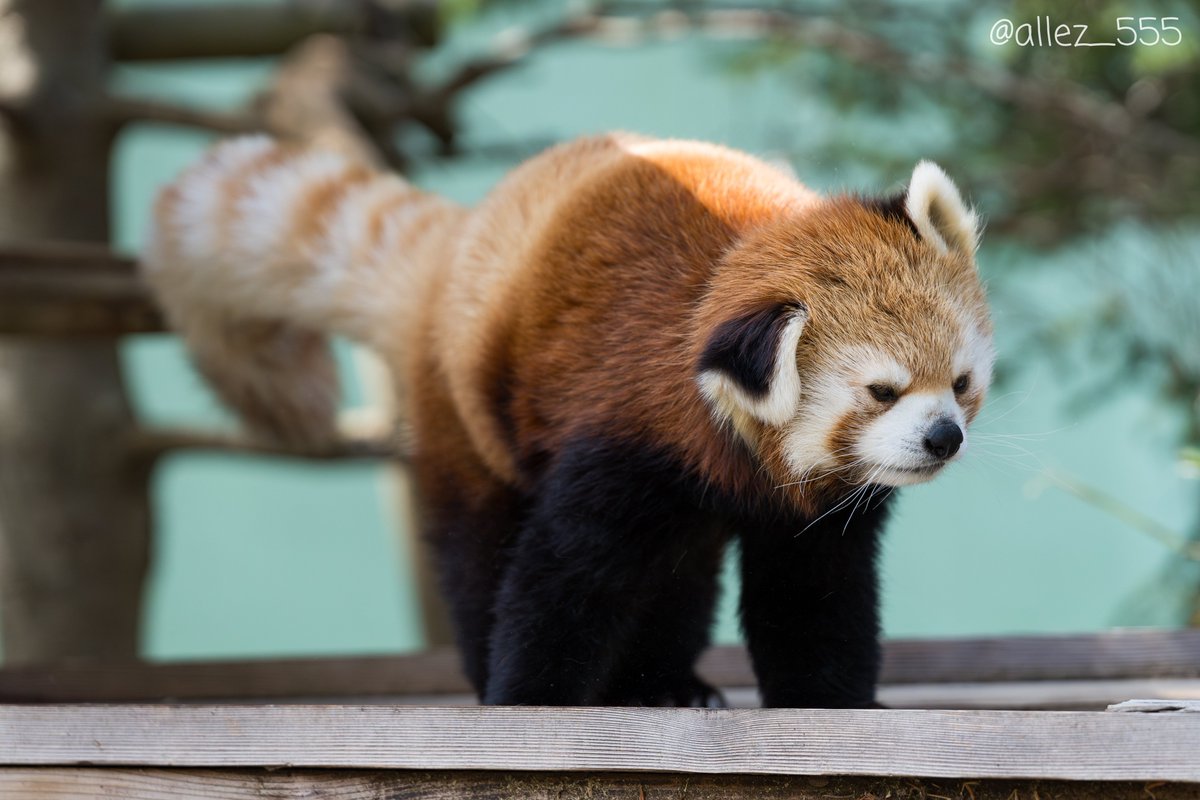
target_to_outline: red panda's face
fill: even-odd
[[[990,330],[985,317],[976,313],[944,314],[909,327],[891,319],[881,321],[878,340],[889,334],[895,341],[884,344],[861,341],[844,345],[827,343],[827,350],[800,355],[799,366],[803,388],[794,417],[780,429],[775,445],[788,472],[799,481],[824,476],[837,478],[840,483],[900,486],[926,481],[965,454],[969,446],[969,425],[979,410],[991,381],[992,353]],[[954,301],[942,297],[943,311],[951,311]]]
[[[969,449],[968,428],[982,404],[992,376],[992,331],[983,289],[975,267],[976,223],[947,177],[933,164],[920,164],[905,195],[880,203],[841,197],[759,235],[732,253],[709,299],[743,309],[713,331],[701,362],[699,386],[715,411],[755,448],[775,483],[819,494],[835,486],[873,485],[898,486],[927,481]]]

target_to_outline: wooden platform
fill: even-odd
[[[1039,781],[1082,782],[1104,796],[1200,797],[1200,712],[1082,712],[469,708],[302,705],[276,706],[118,706],[0,706],[0,798],[136,797],[141,798],[301,796],[340,797],[532,797],[565,780],[620,786],[609,773],[625,774],[626,791],[611,796],[635,797],[629,780],[678,787],[690,785],[693,776],[720,776],[697,781],[691,797],[760,796],[754,787],[773,786],[784,797],[832,796],[808,782],[763,783],[744,776],[851,777],[864,786],[873,778],[906,777],[908,787],[926,787],[932,781],[1010,781],[1019,798]],[[270,772],[279,768],[389,770],[388,776],[293,772],[279,777]],[[1061,783],[1061,794],[1039,791],[1039,797],[1070,796],[1084,784]],[[388,793],[374,794],[382,777],[394,786]],[[1151,785],[1171,792],[1144,794]]]
[[[1040,637],[887,643],[885,699],[993,702],[1002,708],[1079,703],[1102,710],[1098,686],[1114,696],[1133,688],[1167,687],[1180,696],[1124,704],[1112,710],[1073,711],[892,709],[867,711],[754,709],[504,708],[451,705],[470,701],[451,654],[442,652],[403,657],[221,664],[95,665],[0,671],[0,771],[0,798],[157,800],[195,798],[656,798],[961,798],[977,800],[1114,797],[1162,800],[1200,797],[1200,631],[1119,633],[1079,637]],[[725,647],[707,654],[702,671],[732,695],[753,701],[752,678],[743,650]],[[65,703],[65,699],[109,700],[109,704]],[[170,696],[187,703],[144,703]],[[212,702],[218,693],[235,702]]]

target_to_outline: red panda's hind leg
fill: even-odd
[[[526,501],[517,491],[488,476],[482,466],[461,457],[454,461],[454,448],[446,447],[433,452],[417,453],[414,464],[421,500],[421,531],[432,547],[443,596],[447,599],[464,672],[479,697],[483,699],[488,681],[489,644],[494,622],[493,609],[499,584],[509,561],[513,543],[525,512]]]

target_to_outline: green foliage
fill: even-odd
[[[1129,218],[1159,224],[1200,217],[1200,26],[1192,4],[1170,0],[1146,9],[1131,3],[1058,2],[972,3],[965,0],[919,4],[882,0],[852,0],[824,13],[792,11],[792,23],[765,41],[751,46],[735,63],[737,69],[790,69],[801,92],[826,98],[840,111],[894,116],[920,107],[958,132],[942,153],[925,153],[954,164],[966,174],[1004,176],[991,187],[984,209],[991,234],[1008,234],[1031,246],[1059,245]],[[1050,19],[1053,24],[1087,25],[1089,41],[1114,41],[1116,18],[1147,13],[1179,19],[1182,41],[1178,46],[1054,47],[992,44],[988,34],[993,23],[1005,17],[1017,25]],[[884,164],[906,149],[904,140],[829,154]],[[854,36],[829,37],[828,26]]]

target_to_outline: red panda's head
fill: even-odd
[[[809,504],[839,487],[869,484],[897,486],[927,481],[967,451],[968,426],[979,411],[992,378],[992,326],[974,260],[978,223],[947,176],[934,163],[918,163],[906,192],[883,201],[841,197],[817,202],[747,237],[728,254],[715,276],[700,312],[698,385],[714,413],[750,445],[777,486],[789,486]]]

